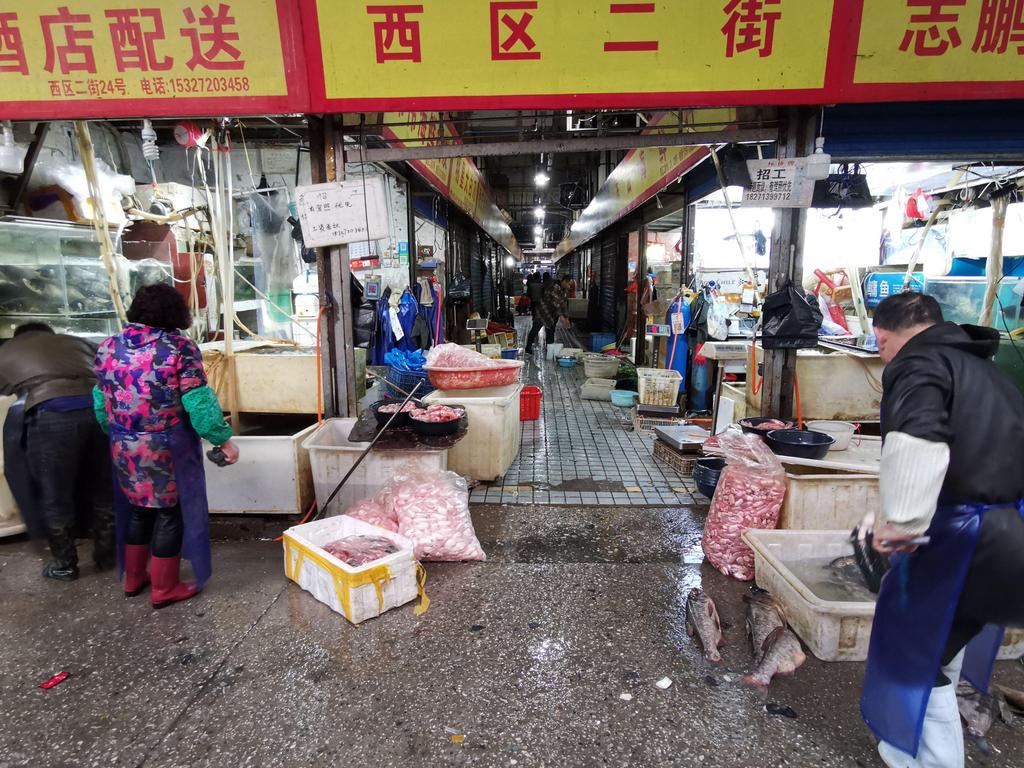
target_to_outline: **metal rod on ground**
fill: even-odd
[[[321,508],[318,511],[314,519],[318,519],[329,506],[346,482],[366,457],[380,438],[399,414],[407,403],[411,400],[423,382],[419,381],[412,390],[406,397],[399,408],[391,417],[384,426],[379,429],[377,433],[367,447],[360,455],[345,475],[337,485]]]

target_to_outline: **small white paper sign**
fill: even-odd
[[[814,181],[806,178],[806,157],[747,161],[752,186],[744,191],[742,205],[778,208],[805,208],[811,205],[814,189]]]
[[[384,239],[389,235],[387,211],[383,181],[380,175],[363,179],[296,187],[297,206],[305,246],[311,248],[345,244],[353,242]]]

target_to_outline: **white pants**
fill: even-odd
[[[942,673],[950,679],[950,684],[932,689],[927,705],[918,754],[916,758],[883,741],[878,746],[879,753],[884,763],[890,768],[964,768],[964,750],[963,733],[956,695],[964,654],[962,650],[948,665],[942,668]]]

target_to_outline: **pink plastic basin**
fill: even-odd
[[[459,390],[483,388],[507,385],[517,381],[524,361],[501,360],[501,367],[494,367],[474,369],[426,367],[431,384],[436,388],[442,390]]]

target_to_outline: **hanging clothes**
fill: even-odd
[[[444,301],[437,278],[432,276],[428,279],[422,279],[418,282],[416,287],[418,299],[427,324],[429,327],[432,344],[436,345],[445,342]]]
[[[373,336],[371,343],[371,364],[378,366],[386,365],[384,358],[389,351],[394,348],[394,337],[391,331],[390,322],[390,306],[391,288],[385,288],[380,299],[376,301],[375,312],[375,324]]]
[[[418,348],[413,338],[415,322],[420,310],[419,305],[411,290],[405,289],[399,300],[397,310],[397,319],[402,331],[402,338],[398,340],[396,346],[404,351],[410,352]]]

